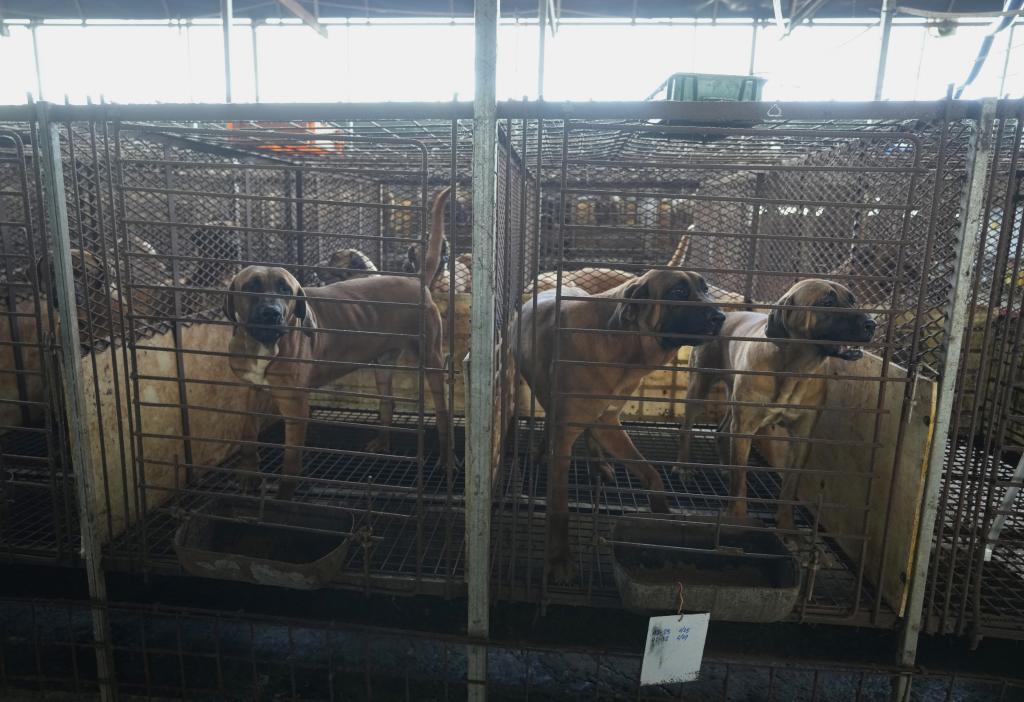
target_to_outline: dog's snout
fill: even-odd
[[[708,314],[708,320],[715,330],[720,329],[725,320],[725,315],[720,310],[712,308]]]
[[[265,305],[257,309],[257,319],[262,322],[269,323],[274,323],[278,322],[283,318],[280,311],[276,306]]]
[[[874,334],[877,328],[877,323],[873,318],[867,317],[864,322],[863,328],[866,334],[870,337]]]

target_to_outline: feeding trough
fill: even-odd
[[[713,521],[682,522],[646,519],[619,521],[612,530],[614,575],[624,606],[629,610],[642,613],[675,611],[679,608],[681,583],[685,611],[710,612],[712,619],[729,621],[770,622],[784,619],[793,609],[799,596],[800,574],[799,563],[775,534],[751,529],[753,521],[722,520],[721,528]]]
[[[349,549],[353,520],[347,513],[306,504],[290,504],[284,505],[251,503],[221,499],[211,501],[198,511],[186,517],[176,532],[174,546],[181,566],[189,573],[197,576],[308,590],[324,587],[342,570]]]

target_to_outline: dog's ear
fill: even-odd
[[[778,339],[791,338],[785,322],[786,311],[784,307],[792,304],[792,295],[788,293],[778,301],[778,306],[769,312],[767,324],[765,332],[766,337],[772,339]]]
[[[314,313],[312,309],[307,303],[305,293],[300,285],[295,292],[296,298],[294,308],[294,315],[300,322],[299,326],[307,337],[312,338],[317,328],[317,321]]]
[[[233,277],[226,293],[224,305],[224,313],[227,319],[233,323],[237,323],[237,319],[234,304],[234,294],[236,290],[236,279]]]
[[[638,280],[629,284],[623,292],[623,301],[618,304],[610,320],[610,326],[615,329],[625,329],[635,327],[640,316],[644,314],[647,305],[628,302],[627,300],[650,300],[650,289],[647,282],[642,282]]]
[[[414,244],[409,246],[406,253],[406,259],[403,263],[403,272],[412,273],[418,272],[419,267],[418,260],[418,247]]]

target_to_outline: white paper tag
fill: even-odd
[[[659,616],[650,618],[641,672],[641,685],[672,684],[692,681],[698,679],[709,621],[709,613],[696,614],[676,615]]]

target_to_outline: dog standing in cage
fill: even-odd
[[[720,462],[728,467],[730,478],[730,514],[742,517],[747,515],[747,467],[753,437],[760,431],[774,425],[786,430],[794,440],[788,443],[777,510],[777,526],[784,531],[794,529],[794,503],[799,493],[799,472],[805,467],[812,446],[809,442],[827,398],[827,380],[823,376],[832,358],[853,362],[863,355],[858,345],[872,341],[877,323],[867,314],[857,309],[854,296],[844,285],[820,279],[805,279],[793,285],[779,300],[769,314],[743,311],[728,313],[719,338],[694,349],[690,357],[690,376],[686,401],[706,400],[718,380],[726,384],[730,405],[719,428],[717,440]],[[680,433],[679,464],[674,470],[687,478],[693,425],[697,414],[695,403],[687,405]]]
[[[286,444],[278,498],[290,499],[296,487],[295,477],[302,473],[302,455],[308,425],[310,393],[371,362],[391,367],[403,353],[415,364],[422,358],[426,369],[425,376],[434,403],[442,460],[448,457],[448,413],[445,401],[441,314],[426,289],[440,265],[441,244],[444,237],[443,207],[451,191],[446,188],[435,196],[432,213],[432,229],[420,278],[381,275],[359,278],[305,290],[291,273],[280,267],[249,266],[233,277],[225,298],[225,315],[236,326],[229,347],[231,368],[240,379],[252,384],[249,409],[263,403],[258,399],[265,391],[284,419]],[[366,449],[376,453],[388,450],[394,404],[391,388],[392,368],[374,368],[380,400],[380,432]],[[260,470],[256,443],[262,418],[255,412],[246,421],[239,467],[254,476]]]
[[[562,271],[562,286],[582,289],[589,294],[599,294],[637,278],[634,273],[616,269],[588,267],[576,270]],[[526,293],[531,295],[534,291],[541,292],[553,289],[558,286],[558,272],[548,271],[539,274],[534,282],[527,287]],[[680,267],[685,259],[689,248],[691,237],[687,234],[681,237],[672,256],[666,265],[670,267]]]
[[[590,299],[563,299],[558,307],[555,290],[544,292],[521,307],[522,333],[513,349],[520,371],[548,417],[544,441],[551,451],[547,495],[548,563],[553,581],[566,583],[574,578],[569,542],[569,474],[572,446],[585,429],[591,455],[604,453],[627,462],[627,467],[649,492],[651,510],[665,514],[669,510],[660,473],[643,458],[618,419],[626,400],[636,390],[652,368],[672,362],[682,345],[699,345],[718,333],[725,316],[707,297],[708,286],[700,275],[678,270],[650,271],[602,294],[590,296],[582,289],[562,288],[562,296]],[[606,471],[601,478],[611,479]]]
[[[378,268],[367,255],[358,249],[344,248],[336,251],[332,254],[325,265],[317,269],[317,274],[323,284],[328,285],[353,279],[371,276],[378,273]]]

